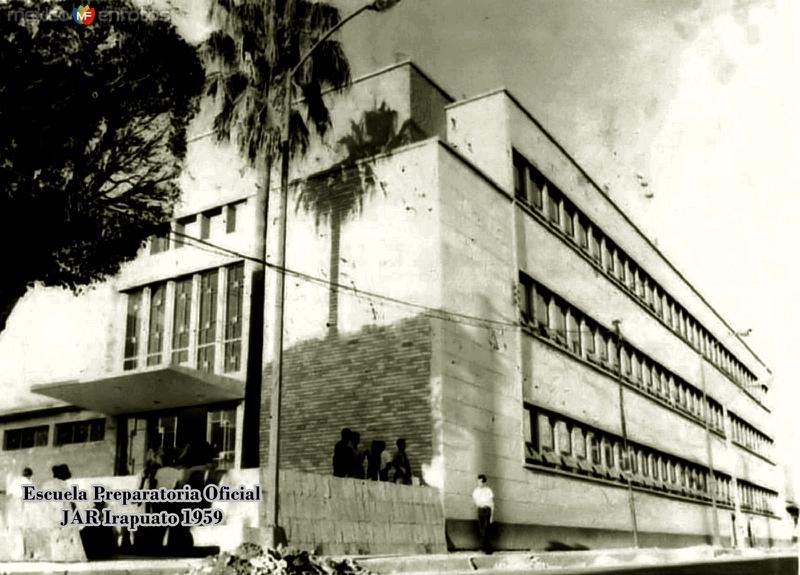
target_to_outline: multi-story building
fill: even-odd
[[[472,491],[477,473],[487,474],[496,496],[497,545],[507,548],[543,548],[553,541],[590,547],[632,545],[635,531],[639,544],[669,546],[707,542],[769,544],[789,539],[780,502],[781,477],[773,457],[768,370],[711,306],[536,119],[504,89],[458,102],[408,62],[358,80],[346,93],[328,95],[335,124],[326,145],[316,144],[294,167],[287,236],[283,406],[281,424],[281,467],[330,474],[332,450],[344,426],[361,432],[362,445],[405,437],[415,476],[440,490],[449,538],[457,548],[475,545]],[[252,359],[272,344],[261,340],[259,298],[272,294],[276,220],[268,213],[266,291],[258,281],[256,179],[231,156],[202,139],[191,145],[182,205],[169,240],[158,239],[116,279],[116,314],[106,338],[109,361],[96,378],[38,386],[37,391],[81,408],[58,416],[72,423],[71,438],[103,437],[108,468],[85,473],[136,473],[148,447],[176,447],[204,440],[214,447],[221,465],[241,466],[252,447],[266,463],[271,356],[263,354],[264,379]],[[43,438],[50,414],[19,416],[3,418],[5,456],[22,451],[30,459],[53,443]],[[269,306],[263,324],[274,321]]]

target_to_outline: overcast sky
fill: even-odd
[[[800,161],[800,88],[796,79],[800,64],[800,3],[790,0],[661,0],[404,0],[387,14],[366,14],[346,26],[342,37],[356,77],[399,60],[411,59],[458,99],[505,85],[555,135],[598,182],[609,185],[612,196],[737,330],[753,329],[747,342],[774,371],[773,399],[787,459],[796,456],[800,442],[794,412],[798,397],[793,370],[800,323],[800,298],[795,297],[800,200],[796,162]],[[70,303],[70,295],[58,296],[70,313],[44,321],[37,314],[42,295],[33,294],[19,307],[0,343],[0,371],[11,381],[47,378],[49,367],[40,350],[63,349],[67,340],[73,353],[102,358],[86,336],[91,305]],[[345,13],[360,6],[364,0],[336,0]],[[205,12],[199,1],[189,5],[194,22]],[[0,397],[0,408],[6,407],[19,396]],[[640,173],[650,185],[644,189],[635,176]],[[105,318],[94,318],[98,328]]]

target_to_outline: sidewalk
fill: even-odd
[[[643,549],[615,549],[580,551],[539,552],[531,551],[498,552],[492,555],[471,551],[434,555],[394,556],[366,556],[352,558],[360,565],[378,575],[447,573],[451,575],[459,575],[490,570],[509,573],[528,571],[555,573],[563,569],[583,569],[661,565],[745,558],[785,556],[797,556],[797,548],[730,550],[702,546],[690,548],[670,549],[649,548]],[[33,562],[23,563],[0,563],[0,575],[23,574],[32,575],[47,574],[70,575],[84,574],[133,575],[183,575],[203,563],[203,559],[130,559],[84,563]]]

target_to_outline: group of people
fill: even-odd
[[[138,489],[154,489],[163,487],[169,489],[180,488],[187,485],[195,489],[201,490],[209,483],[216,483],[219,478],[216,471],[214,451],[206,441],[196,445],[189,443],[179,451],[167,448],[157,450],[148,449],[145,466],[139,480]],[[179,525],[175,527],[138,527],[133,539],[132,548],[137,554],[160,555],[165,551],[170,554],[185,554],[195,545],[189,527]],[[207,503],[146,503],[144,511],[148,513],[155,513],[166,511],[180,514],[180,509],[185,506],[202,507]],[[130,542],[124,541],[123,546],[128,546]]]
[[[406,452],[406,442],[404,438],[397,439],[393,453],[388,453],[386,442],[381,440],[373,440],[368,448],[360,446],[360,433],[344,427],[341,431],[341,437],[334,447],[333,458],[333,475],[337,477],[348,477],[381,481],[387,481],[411,485],[413,476],[410,461]]]
[[[21,476],[10,481],[7,488],[8,503],[7,514],[7,523],[12,526],[24,529],[52,528],[59,520],[61,509],[66,506],[73,511],[77,509],[76,503],[71,501],[67,504],[60,502],[42,505],[38,502],[27,502],[22,499],[23,489],[26,485],[34,486],[34,473],[30,467],[24,467]],[[116,548],[116,537],[111,526],[85,526],[81,528],[69,526],[62,528],[64,532],[73,530],[75,538],[83,547],[87,559],[102,559],[110,557]],[[72,475],[68,464],[58,464],[51,467],[52,478],[44,480],[40,486],[42,490],[65,491],[69,488]],[[27,533],[23,530],[23,538],[26,556],[28,552],[26,540]],[[102,508],[103,503],[96,503],[93,507]]]

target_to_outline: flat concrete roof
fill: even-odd
[[[233,378],[212,374],[181,366],[169,366],[139,371],[124,372],[90,380],[47,383],[32,386],[31,391],[89,410],[114,415],[153,411],[243,399],[245,383]]]

